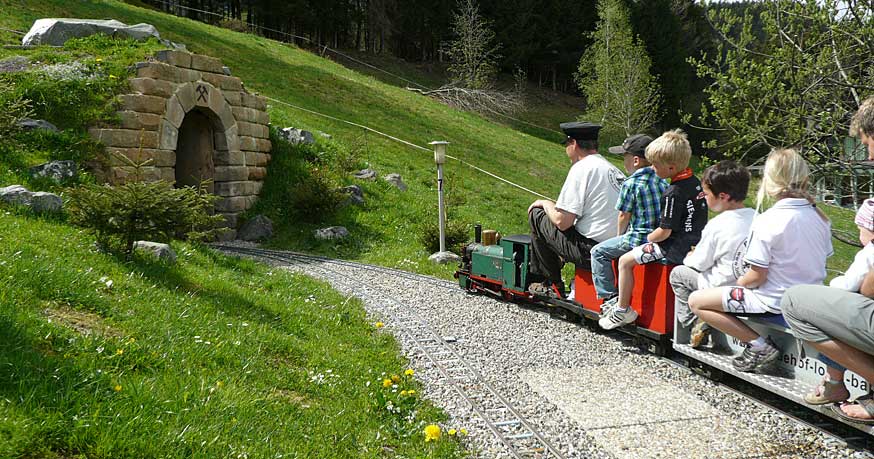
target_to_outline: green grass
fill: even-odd
[[[555,143],[559,135],[546,133],[548,140],[498,124],[476,115],[457,111],[392,84],[387,84],[310,53],[266,39],[230,31],[112,1],[67,2],[58,0],[20,1],[0,0],[0,8],[13,14],[0,17],[0,27],[25,30],[35,18],[47,16],[112,17],[127,23],[147,22],[155,25],[166,39],[186,43],[191,51],[220,57],[250,89],[279,100],[366,125],[421,145],[437,139],[450,141],[449,153],[548,196],[557,195],[569,165],[562,148]],[[417,238],[425,222],[436,222],[436,173],[431,154],[404,146],[354,127],[271,102],[269,109],[273,125],[301,127],[331,133],[337,142],[357,151],[361,159],[382,175],[392,172],[400,173],[410,189],[403,194],[379,182],[363,184],[368,205],[363,209],[349,208],[322,222],[319,226],[344,225],[353,233],[350,241],[329,245],[313,240],[312,226],[292,221],[277,221],[278,236],[270,243],[275,247],[313,250],[323,254],[394,266],[449,277],[454,267],[430,265],[427,252]],[[536,197],[452,161],[445,168],[449,198],[448,217],[469,224],[478,222],[507,234],[527,232],[525,210]],[[538,124],[557,125],[557,119],[538,121]]]
[[[420,389],[411,378],[402,377],[398,388],[382,388],[382,380],[405,370],[394,340],[367,321],[359,301],[339,295],[322,282],[250,262],[227,258],[197,245],[175,244],[180,260],[171,266],[140,257],[131,262],[93,250],[93,237],[62,223],[4,211],[0,218],[0,359],[0,457],[86,457],[91,458],[168,457],[455,457],[460,447],[453,439],[425,445],[422,432],[426,424],[444,420],[444,415],[417,395],[401,397],[400,389]],[[389,400],[399,413],[386,410]]]

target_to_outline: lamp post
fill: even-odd
[[[446,156],[446,146],[450,143],[445,141],[434,141],[429,144],[434,146],[434,158],[437,166],[438,180],[438,201],[439,235],[439,252],[446,252],[445,241],[445,214],[444,207],[443,184],[443,166]]]

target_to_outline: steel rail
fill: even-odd
[[[426,282],[436,287],[456,291],[458,286],[455,282],[415,273],[396,268],[384,267],[346,260],[342,260],[290,251],[284,251],[251,247],[244,247],[233,246],[217,243],[210,246],[224,251],[255,256],[270,256],[276,259],[283,259],[290,256],[296,259],[303,259],[312,260],[335,265],[350,267],[383,274],[389,274],[410,280],[414,280],[422,282]]]
[[[504,397],[456,350],[447,344],[444,338],[415,312],[393,296],[378,291],[380,301],[371,301],[377,311],[390,318],[388,324],[407,335],[419,350],[419,354],[425,357],[458,394],[464,399],[513,457],[520,459],[531,457],[544,458],[565,458],[563,454],[555,447]],[[292,267],[314,268],[347,280],[345,286],[361,298],[374,300],[376,296],[370,293],[372,289],[362,283],[360,279],[323,266],[323,261],[310,256],[290,254],[272,251],[257,255],[250,251],[249,256],[271,259],[287,263]],[[216,245],[216,249],[243,254],[245,249]],[[492,420],[490,413],[505,413],[501,420]],[[447,362],[457,362],[454,366],[447,368]],[[449,358],[442,359],[436,356],[449,354]],[[384,299],[389,299],[389,306],[385,304]],[[468,374],[466,379],[459,372]],[[403,317],[404,312],[411,317]]]

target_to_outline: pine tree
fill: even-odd
[[[661,99],[658,86],[650,71],[651,61],[642,42],[633,35],[627,7],[619,0],[599,0],[598,5],[599,22],[591,36],[593,42],[581,58],[577,77],[579,86],[587,100],[585,119],[603,123],[605,134],[615,136],[625,136],[645,131],[659,120]]]

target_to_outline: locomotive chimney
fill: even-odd
[[[482,225],[480,224],[476,224],[475,227],[475,243],[481,243],[482,241]]]

